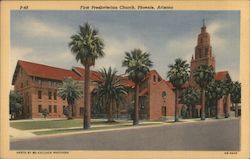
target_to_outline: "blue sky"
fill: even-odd
[[[102,59],[96,61],[96,65],[93,69],[98,70],[99,68],[111,66],[116,68],[121,75],[125,72],[125,68],[121,67],[122,60],[124,57],[124,52],[132,50],[134,48],[138,48],[151,53],[151,59],[154,64],[153,69],[156,69],[163,78],[166,78],[166,73],[168,70],[168,65],[174,63],[174,59],[180,57],[190,62],[202,24],[202,19],[206,20],[207,31],[210,33],[213,52],[216,58],[216,71],[228,70],[233,80],[239,80],[240,34],[240,11],[11,11],[11,76],[13,74],[17,60],[25,60],[54,66],[69,69],[73,66],[82,66],[77,63],[68,46],[70,40],[70,36],[78,32],[79,26],[87,22],[99,30],[101,39],[104,39],[106,56]]]

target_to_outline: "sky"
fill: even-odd
[[[151,54],[150,58],[153,62],[153,67],[165,80],[168,69],[168,65],[173,64],[175,59],[179,57],[186,60],[190,63],[197,41],[197,37],[200,31],[204,18],[206,24],[208,33],[210,34],[213,53],[216,59],[216,71],[228,70],[232,80],[239,80],[240,46],[240,11],[143,11],[138,11],[11,11],[11,76],[13,75],[17,60],[24,60],[53,66],[67,69],[71,69],[74,66],[83,66],[76,61],[68,46],[71,35],[78,33],[79,26],[87,22],[99,30],[99,36],[104,40],[105,48],[104,47],[105,57],[96,61],[96,65],[92,69],[97,70],[103,67],[107,68],[110,66],[117,69],[119,74],[124,74],[126,68],[122,67],[122,61],[124,57],[124,52],[133,50],[135,48],[139,48]]]

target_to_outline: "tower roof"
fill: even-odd
[[[204,33],[202,32],[206,32],[206,30],[205,19],[203,19],[203,24],[201,28],[201,32]]]

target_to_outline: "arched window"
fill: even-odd
[[[167,96],[167,94],[165,90],[164,92],[163,90],[162,95],[163,98]]]

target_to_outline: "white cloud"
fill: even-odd
[[[19,30],[25,34],[32,37],[47,37],[60,38],[68,36],[70,32],[69,29],[64,26],[54,23],[49,24],[38,20],[33,18],[30,18],[25,21],[24,20],[20,26],[19,25]]]
[[[125,68],[121,68],[123,57],[124,59],[124,52],[127,51],[129,52],[135,48],[139,48],[143,51],[151,52],[149,51],[145,45],[142,40],[135,38],[128,38],[128,37],[123,39],[105,38],[105,50],[104,48],[105,53],[105,57],[96,61],[96,64],[95,69],[97,69],[105,67],[106,68],[110,66],[113,68],[116,68],[119,72],[120,73],[124,73]]]
[[[189,61],[194,53],[194,48],[196,45],[196,37],[192,35],[193,36],[186,35],[185,36],[177,37],[168,41],[167,41],[165,49],[167,51],[164,51],[169,53],[167,54],[171,54],[171,59],[175,59],[179,57],[181,57],[181,58]]]
[[[221,23],[223,22],[213,22],[211,23],[207,26],[207,31],[210,35],[211,39],[210,38],[211,42],[211,45],[213,48],[215,54],[220,54],[225,53],[224,51],[226,47],[227,43],[227,40],[223,38],[220,36],[219,35],[219,34],[222,30],[223,28],[224,30],[227,25]]]

